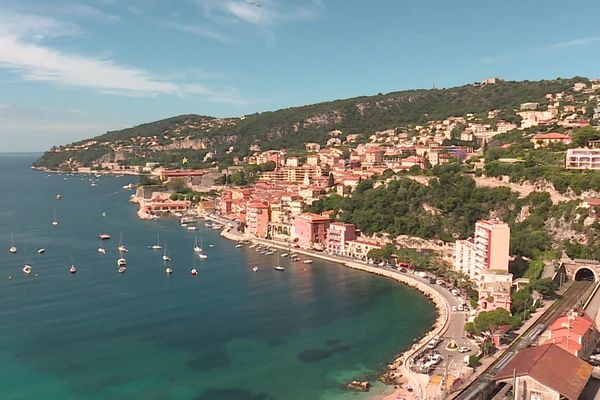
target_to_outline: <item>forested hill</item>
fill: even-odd
[[[537,81],[504,81],[489,85],[479,85],[475,84],[445,89],[411,90],[353,98],[248,115],[241,118],[226,118],[222,119],[196,115],[184,115],[112,132],[70,145],[55,147],[33,165],[56,168],[67,159],[74,159],[87,166],[99,158],[110,159],[116,152],[120,152],[119,160],[135,162],[156,160],[164,162],[177,159],[183,154],[194,164],[201,164],[207,152],[216,152],[216,160],[224,161],[236,155],[249,155],[253,144],[259,145],[262,150],[285,148],[301,150],[306,142],[326,143],[332,130],[341,130],[344,135],[358,133],[366,137],[374,132],[454,116],[463,116],[468,113],[480,115],[490,110],[503,110],[502,117],[507,120],[515,119],[514,109],[524,102],[546,103],[545,94],[569,90],[575,82],[588,82],[585,78],[576,77],[571,79],[561,79]],[[168,145],[180,141],[197,141],[196,151],[185,150],[184,146]],[[156,137],[153,142],[142,138]],[[225,153],[232,146],[232,151]],[[85,145],[91,141],[98,142]]]

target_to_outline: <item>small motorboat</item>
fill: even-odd
[[[46,249],[44,248],[39,248],[37,251],[38,254],[41,254],[45,253]]]
[[[69,273],[73,274],[77,272],[77,268],[73,265],[71,265],[71,267],[69,269]]]
[[[123,252],[128,252],[128,249],[125,247],[127,246],[121,245],[119,246],[118,247],[118,251]]]
[[[195,231],[198,230],[198,227],[194,225],[189,225],[188,227],[187,225],[187,230],[191,231]]]
[[[207,245],[212,248],[213,247],[215,246],[212,244]]]
[[[111,235],[106,233],[101,233],[97,236],[102,240],[107,240],[111,238]]]
[[[312,264],[313,262],[314,261],[309,259],[302,262],[305,264]]]
[[[238,248],[242,248],[243,246],[243,244],[238,244],[234,247]]]
[[[169,267],[168,267],[166,268],[165,269],[165,273],[168,275],[173,273],[173,269]]]
[[[15,246],[11,246],[9,249],[9,252],[13,254],[17,253],[17,248]]]
[[[288,253],[285,253],[281,254],[281,257],[285,257],[283,258],[288,257]]]
[[[255,266],[251,269],[255,272],[259,271],[258,270],[258,267],[256,266]]]
[[[117,265],[120,266],[126,266],[126,262],[127,263],[125,258],[124,257],[120,257],[117,261]]]
[[[30,265],[26,264],[24,264],[22,270],[23,273],[27,274],[31,274],[32,270],[32,267]]]
[[[98,253],[102,254],[106,254],[106,250],[102,247],[100,247],[97,249]]]
[[[284,271],[285,269],[284,267],[280,266],[274,266],[274,269],[280,271]]]
[[[122,273],[126,272],[126,266],[123,266],[119,267],[117,271],[119,272],[117,273]]]
[[[56,197],[57,200],[61,200],[62,199],[62,195],[61,194],[57,194]]]
[[[102,212],[102,217],[106,217],[106,212]]]
[[[201,253],[198,255],[200,259],[207,259],[208,257],[208,256],[202,253]]]
[[[198,275],[198,272],[196,268],[192,268],[190,272],[192,276],[193,275]]]

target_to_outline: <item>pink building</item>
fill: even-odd
[[[480,311],[490,311],[499,308],[505,308],[510,314],[511,310],[512,299],[511,301],[512,274],[500,272],[499,273],[491,272],[486,272],[479,276],[478,283],[478,288],[479,300],[478,302]]]
[[[294,219],[294,237],[298,244],[302,248],[309,248],[324,249],[326,244],[325,242],[328,228],[332,219],[328,217],[312,213],[302,213]]]
[[[266,202],[260,201],[250,201],[247,206],[245,219],[246,227],[246,232],[257,237],[266,238],[269,220],[269,206]]]
[[[327,230],[326,245],[326,251],[331,254],[346,255],[346,246],[347,242],[356,239],[356,230],[354,225],[340,222],[332,222]]]

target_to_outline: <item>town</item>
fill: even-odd
[[[459,399],[486,398],[502,399],[509,391],[516,399],[584,398],[595,390],[591,382],[593,365],[600,365],[597,353],[600,297],[597,293],[599,261],[568,256],[567,252],[552,252],[549,244],[534,255],[513,252],[512,227],[494,209],[467,228],[473,234],[462,239],[455,231],[444,240],[432,233],[427,238],[414,234],[392,235],[384,229],[361,229],[373,221],[353,221],[341,205],[331,206],[372,190],[385,190],[407,179],[423,189],[442,176],[436,173],[457,164],[478,188],[508,188],[522,200],[540,192],[548,194],[549,208],[571,203],[585,219],[583,226],[597,224],[600,190],[597,180],[578,188],[528,176],[524,166],[538,154],[561,158],[561,165],[552,165],[554,175],[600,170],[600,80],[594,78],[587,83],[577,83],[567,92],[547,93],[543,102],[527,102],[512,110],[490,110],[484,115],[469,114],[368,133],[330,130],[325,143],[307,142],[301,150],[272,149],[263,151],[261,142],[251,144],[248,157],[233,156],[231,165],[211,165],[205,168],[190,168],[187,158],[169,166],[152,160],[136,166],[122,161],[142,146],[157,146],[153,151],[184,148],[207,150],[208,142],[179,135],[139,136],[128,144],[90,141],[76,146],[112,146],[120,160],[103,160],[87,165],[70,158],[58,168],[65,172],[144,175],[132,200],[139,204],[138,216],[143,219],[166,217],[204,217],[223,230],[223,235],[243,243],[248,241],[335,260],[389,276],[416,287],[435,300],[441,319],[431,332],[390,365],[385,379],[400,386],[408,398],[436,398],[440,394]],[[541,366],[550,363],[572,366],[558,379]],[[583,233],[573,233],[572,246],[594,245]],[[443,212],[438,207],[423,203],[423,212],[434,220]],[[523,222],[532,214],[528,204],[514,221]],[[502,80],[494,77],[475,84],[482,86],[498,85]],[[209,164],[218,154],[210,151],[202,159]],[[55,152],[74,151],[67,145],[50,151]],[[216,124],[235,124],[229,120],[217,120]],[[528,272],[515,272],[524,264]],[[398,211],[382,209],[382,214]],[[234,143],[226,152],[234,152]]]

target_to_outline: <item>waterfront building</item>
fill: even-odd
[[[346,242],[346,246],[345,255],[349,257],[355,258],[361,260],[367,260],[369,251],[376,249],[381,249],[382,245],[378,242],[374,240],[363,237],[359,237],[354,240],[350,240]]]
[[[325,241],[328,228],[331,222],[330,217],[312,213],[303,213],[294,218],[294,227],[293,236],[299,246],[307,249],[312,248],[324,250],[326,244]]]
[[[282,167],[275,169],[277,170],[262,173],[259,179],[260,181],[285,182],[302,183],[307,179],[318,177],[322,175],[322,169],[318,166],[303,165],[305,166],[293,167]]]
[[[269,220],[269,204],[266,202],[256,200],[248,202],[246,207],[245,220],[246,225],[245,232],[259,238],[265,238],[267,235]]]
[[[355,240],[356,238],[356,230],[354,225],[340,222],[332,222],[327,230],[326,245],[326,251],[331,254],[342,255],[347,255],[346,248],[348,241]]]
[[[600,170],[600,148],[574,148],[572,149],[568,149],[566,155],[566,169],[591,170]]]
[[[591,377],[593,367],[586,362],[576,357],[557,346],[552,344],[529,348],[520,351],[501,369],[494,376],[494,381],[513,385],[514,398],[528,400],[574,400],[583,399],[582,394]]]

